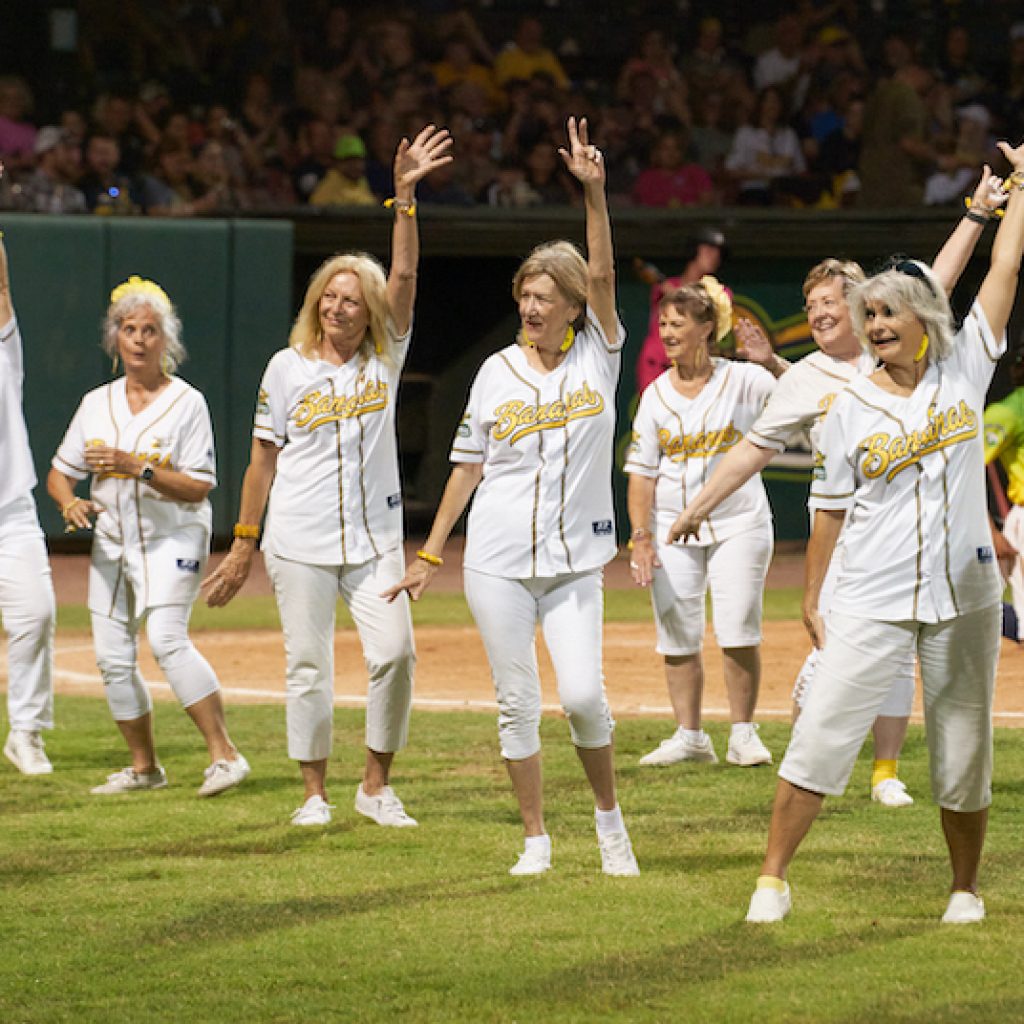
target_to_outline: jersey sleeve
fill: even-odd
[[[616,355],[621,352],[626,340],[626,332],[624,326],[618,316],[616,316],[616,335],[614,339],[607,338],[600,323],[590,307],[588,306],[585,314],[586,320],[584,331],[591,332],[607,353]]]
[[[997,362],[1006,350],[1006,339],[1005,330],[1000,338],[996,338],[986,318],[980,302],[976,299],[954,340],[954,350],[951,358],[958,361],[965,374],[983,390],[987,388],[993,376]]]
[[[984,456],[986,465],[999,457],[1011,444],[1017,435],[1019,423],[1016,413],[1008,406],[1000,402],[988,406],[984,413]]]
[[[468,401],[464,413],[456,430],[451,449],[449,458],[452,463],[481,463],[485,461],[487,448],[487,429],[482,420],[481,411],[483,407],[481,397],[486,388],[488,370],[486,362],[472,384]]]
[[[750,441],[759,447],[772,449],[779,452],[783,451],[793,436],[806,426],[802,420],[798,398],[799,374],[794,374],[792,369],[782,375],[774,384],[761,414],[750,429],[747,436]]]
[[[182,425],[179,452],[179,463],[175,468],[189,476],[216,487],[216,464],[213,429],[208,406],[200,392],[195,392],[192,397],[190,414]]]
[[[659,473],[660,451],[658,436],[658,425],[654,414],[657,384],[653,383],[642,395],[632,426],[631,438],[626,455],[624,470],[627,474],[633,474],[656,479]]]
[[[60,473],[74,480],[84,479],[91,473],[84,457],[86,445],[85,418],[86,418],[84,398],[75,413],[60,444],[51,462],[52,467]]]
[[[289,353],[287,349],[272,357],[266,369],[259,388],[254,415],[253,436],[258,439],[272,442],[279,448],[284,447],[287,437],[287,401],[288,401],[285,359]]]
[[[389,316],[387,325],[388,341],[392,357],[398,370],[403,367],[407,358],[412,338],[413,322],[411,318],[409,326],[405,332],[399,335],[393,321]]]
[[[851,411],[851,404],[842,393],[836,399],[824,422],[820,450],[816,455],[808,506],[812,510],[823,510],[846,511],[852,506],[856,485],[855,462],[857,452],[849,450],[847,438],[847,417]]]

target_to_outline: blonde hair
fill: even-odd
[[[101,347],[104,352],[115,364],[118,355],[117,338],[121,322],[127,317],[136,313],[146,307],[155,314],[165,346],[161,363],[164,371],[169,377],[187,357],[187,352],[181,340],[182,324],[171,301],[161,289],[145,290],[138,288],[122,291],[123,286],[112,293],[118,295],[109,305],[102,327]]]
[[[363,252],[352,252],[336,255],[325,261],[310,277],[302,304],[289,334],[288,345],[307,358],[313,358],[319,353],[322,340],[319,305],[330,281],[339,273],[353,273],[358,280],[368,312],[368,329],[359,349],[362,354],[369,355],[375,350],[386,361],[390,361],[388,330],[389,311],[387,300],[387,280],[383,266],[374,256]]]
[[[914,260],[903,260],[892,268],[875,275],[857,286],[849,296],[851,320],[864,348],[870,347],[864,331],[866,306],[868,302],[884,304],[896,313],[906,310],[919,319],[930,342],[928,353],[929,358],[944,359],[952,351],[954,334],[952,311],[944,288],[927,264]]]
[[[551,278],[562,295],[580,307],[580,314],[574,326],[580,327],[585,316],[588,290],[588,270],[586,261],[577,247],[565,240],[540,244],[534,248],[515,273],[512,284],[513,296],[517,303],[520,299],[524,283],[527,279],[546,274]]]
[[[707,343],[720,342],[732,328],[731,319],[732,303],[727,291],[713,276],[706,275],[697,283],[683,286],[665,295],[658,304],[660,309],[672,307],[688,315],[695,323],[706,324],[711,328]]]
[[[805,277],[802,290],[805,301],[812,289],[839,277],[843,282],[843,294],[847,296],[851,289],[865,280],[865,272],[859,264],[853,261],[828,258],[814,265]]]

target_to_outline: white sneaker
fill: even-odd
[[[945,924],[963,924],[978,923],[985,919],[985,909],[983,901],[980,897],[969,891],[954,891],[951,895],[945,912],[942,917],[941,922]]]
[[[640,872],[631,844],[628,834],[624,831],[604,834],[598,833],[598,839],[601,856],[603,873],[610,876],[638,876]]]
[[[361,783],[357,790],[354,806],[356,811],[372,819],[379,825],[389,827],[416,827],[419,823],[406,813],[403,804],[390,786],[386,786],[377,794],[371,796],[365,793]]]
[[[331,818],[331,812],[335,806],[329,804],[319,795],[313,795],[299,808],[294,811],[291,816],[291,824],[298,826],[317,826],[330,824]]]
[[[106,782],[91,789],[91,793],[95,795],[110,795],[126,793],[136,791],[160,789],[167,786],[167,779],[163,768],[157,764],[156,770],[152,772],[137,772],[131,766],[109,775]]]
[[[871,796],[872,801],[881,803],[884,807],[895,808],[913,805],[914,801],[907,791],[904,783],[896,778],[887,778],[872,787]]]
[[[641,758],[638,764],[648,766],[665,766],[687,761],[717,763],[718,759],[709,736],[702,731],[698,741],[689,740],[684,734],[684,730],[681,726],[667,739],[661,742],[657,748]]]
[[[790,912],[792,903],[789,884],[785,882],[783,890],[767,887],[754,889],[745,920],[750,923],[774,923],[782,921]]]
[[[509,869],[509,874],[515,876],[524,876],[541,874],[546,872],[552,868],[550,847],[529,846],[520,855],[515,865]]]
[[[53,773],[53,767],[46,754],[40,733],[36,731],[20,730],[12,730],[9,734],[3,749],[4,754],[20,772],[26,775],[40,775]]]
[[[733,729],[730,735],[726,758],[727,762],[731,764],[748,767],[772,763],[772,755],[760,739],[757,733],[759,728],[755,723],[739,729]]]
[[[250,766],[245,758],[238,753],[235,760],[220,759],[214,762],[204,770],[204,780],[197,792],[199,797],[212,797],[241,783],[250,774]]]

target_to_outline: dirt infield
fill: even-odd
[[[416,707],[423,709],[491,709],[495,704],[483,645],[472,627],[417,627]],[[605,632],[605,674],[610,703],[616,715],[670,716],[661,660],[654,650],[654,629],[651,623],[608,623]],[[196,642],[217,670],[229,701],[283,701],[284,655],[279,631],[205,632],[196,635]],[[788,718],[792,683],[808,649],[806,633],[798,622],[767,622],[762,650],[763,676],[758,718]],[[88,636],[58,637],[56,661],[57,689],[64,693],[98,693],[101,689]],[[1004,640],[996,697],[996,724],[1024,726],[1024,650]],[[336,698],[339,705],[362,705],[367,682],[359,645],[352,629],[336,634]],[[55,586],[60,602],[84,603],[87,560],[82,556],[58,556],[53,559]],[[727,718],[727,705],[720,658],[710,631],[707,640],[705,711],[709,718]],[[775,557],[768,586],[798,586],[802,575],[802,556],[783,552]],[[446,567],[435,583],[435,590],[459,590],[461,553],[456,547],[446,554]],[[538,643],[545,706],[558,708],[553,672],[542,643]],[[158,698],[171,696],[148,652],[143,655],[142,670]],[[609,566],[606,579],[608,588],[631,586],[624,560],[618,559]],[[264,575],[256,571],[242,593],[257,594],[270,592]],[[0,661],[0,679],[6,676]]]

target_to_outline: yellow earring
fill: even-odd
[[[575,339],[575,331],[570,323],[567,328],[563,341],[560,347],[560,352],[565,353],[571,349]]]
[[[112,357],[111,368],[111,374],[115,376],[118,371],[119,365],[119,354],[115,351]]]
[[[160,363],[160,367],[163,374],[167,377],[171,377],[173,372],[173,366],[170,358],[165,351],[161,356]]]
[[[922,337],[921,343],[917,352],[914,358],[914,362],[920,362],[924,357],[927,352],[929,345],[929,338],[926,332],[925,332]]]
[[[528,348],[534,348],[535,346],[534,342],[530,340],[528,336],[524,330],[520,332],[520,337],[523,345]]]

